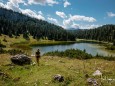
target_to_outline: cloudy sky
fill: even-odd
[[[115,0],[0,0],[0,7],[5,7],[3,8],[11,9],[15,11],[20,12],[27,15],[35,18],[44,20],[55,24],[63,27],[67,29],[68,28],[75,28],[88,29],[101,26],[101,25],[110,24],[115,24]]]

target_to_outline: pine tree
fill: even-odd
[[[113,44],[115,47],[115,29],[113,32]]]

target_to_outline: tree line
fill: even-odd
[[[38,40],[42,38],[43,39],[53,40],[60,41],[75,41],[75,36],[71,33],[67,31],[61,27],[53,24],[52,23],[48,23],[47,21],[40,20],[33,18],[30,17],[17,12],[14,12],[14,11],[2,8],[0,8],[0,35],[3,34],[8,35],[10,37],[16,36],[16,37],[20,35],[21,34],[23,34],[23,37],[28,40],[29,40],[29,36],[33,36],[33,38]]]
[[[115,45],[115,25],[110,24],[112,25],[110,25],[109,23],[108,25],[104,25],[100,27],[93,29],[82,29],[74,31],[71,31],[75,36],[76,37],[80,39],[85,39],[96,40],[109,42],[113,42],[113,45]]]

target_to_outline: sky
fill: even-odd
[[[85,29],[90,29],[94,28],[107,24],[115,24],[115,0],[0,0],[0,7],[1,7],[14,10],[14,11],[22,13],[31,17],[38,18],[36,19],[41,19],[57,25],[61,26],[66,29],[71,28],[73,28],[78,29],[76,28]]]

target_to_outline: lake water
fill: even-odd
[[[32,49],[32,55],[35,55],[36,50],[39,48],[42,56],[43,54],[51,51],[57,51],[55,50],[61,51],[65,51],[67,49],[72,49],[70,48],[74,49],[78,49],[83,50],[85,49],[87,53],[92,54],[94,56],[98,53],[100,55],[107,56],[109,56],[107,55],[112,56],[110,55],[115,56],[115,54],[107,51],[103,49],[102,48],[102,47],[97,44],[93,43],[73,43],[75,44],[63,45],[54,45],[50,46],[52,45],[48,46],[33,46]]]

